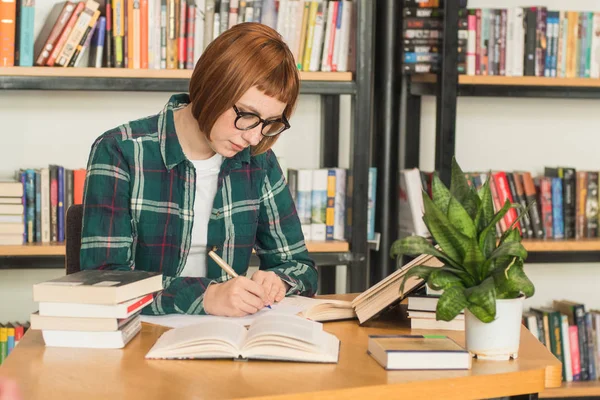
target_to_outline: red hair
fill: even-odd
[[[293,55],[279,33],[266,25],[250,22],[238,24],[224,32],[209,44],[197,62],[190,81],[189,92],[192,105],[192,113],[198,122],[200,130],[209,136],[215,121],[238,101],[248,89],[254,86],[265,94],[287,104],[283,114],[289,119],[295,108],[299,90],[299,76]],[[261,154],[271,148],[279,136],[271,137],[264,137],[259,144],[252,149],[253,155]]]

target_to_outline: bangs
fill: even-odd
[[[295,65],[290,65],[286,63],[280,63],[269,73],[264,75],[256,84],[257,88],[268,95],[291,107],[286,107],[286,117],[290,117],[291,109],[295,105],[299,90],[299,84],[298,73]]]

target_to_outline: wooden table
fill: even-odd
[[[70,399],[219,399],[223,398],[314,399],[363,399],[370,398],[451,399],[486,398],[535,393],[561,385],[561,363],[526,329],[522,327],[520,354],[516,361],[474,361],[470,371],[386,371],[366,353],[368,334],[410,333],[406,320],[393,314],[359,327],[357,320],[325,323],[325,329],[334,334],[342,341],[339,364],[308,364],[258,361],[202,360],[145,360],[144,356],[159,336],[166,328],[145,324],[141,333],[122,350],[45,348],[40,331],[29,330],[15,350],[0,368],[0,374],[15,378],[21,386],[25,399],[63,400]],[[438,331],[450,336],[464,345],[464,332]],[[413,330],[412,333],[435,333],[431,331]]]

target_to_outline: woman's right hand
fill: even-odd
[[[239,276],[222,283],[210,285],[206,290],[204,296],[204,308],[207,314],[221,316],[238,317],[255,313],[269,304],[268,297],[262,286],[251,280],[243,276]]]

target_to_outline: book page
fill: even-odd
[[[155,344],[147,354],[145,358],[202,358],[237,357],[242,344],[245,340],[247,332],[245,327],[235,322],[224,320],[213,320],[207,319],[196,324],[170,330],[161,335]]]
[[[339,349],[339,340],[333,335],[324,331],[321,323],[308,320],[296,316],[280,315],[273,313],[256,320],[250,328],[241,353],[243,357],[276,360],[289,360],[311,362],[337,362]]]

